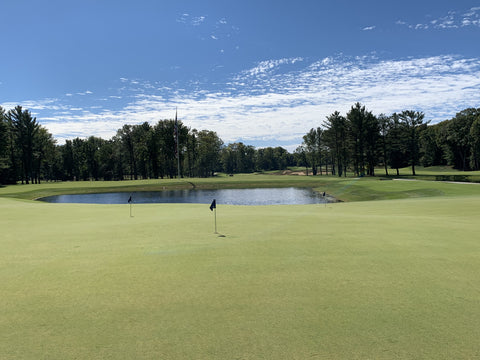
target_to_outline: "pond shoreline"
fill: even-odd
[[[35,199],[39,201],[54,203],[77,203],[100,204],[123,204],[131,202],[139,204],[150,203],[194,203],[209,204],[213,199],[217,199],[217,203],[229,205],[289,205],[312,204],[320,204],[338,202],[335,198],[323,192],[321,193],[310,188],[288,187],[281,187],[279,188],[257,188],[235,189],[193,189],[149,191],[125,191],[90,193],[64,194],[42,197]]]

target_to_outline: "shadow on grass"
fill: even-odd
[[[401,176],[392,175],[386,176],[384,175],[378,178],[381,180],[406,179],[417,180],[438,181],[443,182],[459,182],[476,183],[480,183],[480,175],[427,175],[421,174],[423,175],[399,175]]]
[[[424,175],[420,175],[422,176],[411,177],[414,178],[424,180],[438,181],[451,182],[462,182],[479,183],[480,181],[480,176],[476,175]]]

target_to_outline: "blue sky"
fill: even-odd
[[[8,110],[19,104],[29,109],[60,143],[69,138],[95,136],[110,139],[123,124],[135,124],[173,118],[177,107],[180,121],[191,128],[214,130],[226,143],[238,141],[257,146],[283,146],[292,152],[310,128],[320,126],[327,116],[336,111],[345,114],[356,101],[360,102],[375,114],[407,110],[423,111],[432,123],[452,118],[457,112],[469,107],[480,107],[480,0],[435,1],[337,0],[257,1],[147,0],[126,1],[122,0],[2,0],[0,76],[0,105]]]

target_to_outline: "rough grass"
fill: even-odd
[[[1,359],[419,359],[471,359],[480,357],[480,301],[480,243],[478,239],[478,221],[480,213],[478,186],[416,182],[356,180],[347,179],[345,183],[324,183],[338,193],[354,195],[375,190],[380,199],[394,193],[416,192],[411,199],[298,206],[217,206],[218,229],[225,237],[214,235],[213,214],[206,205],[182,204],[134,205],[131,219],[128,205],[48,204],[0,197],[1,250],[0,255]],[[3,195],[18,196],[19,187],[0,189]],[[421,198],[428,188],[442,196]]]

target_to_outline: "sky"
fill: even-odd
[[[357,101],[376,115],[412,110],[425,112],[425,119],[433,124],[454,117],[456,113],[470,107],[480,108],[480,0],[407,0],[401,1],[375,0],[131,0],[0,0],[2,19],[0,23],[0,106],[7,110],[19,105],[29,110],[61,145],[67,139],[95,136],[109,139],[125,124],[155,123],[160,120],[174,118],[177,110],[179,120],[192,129],[215,131],[226,144],[239,141],[258,147],[279,146],[293,152],[311,128],[321,126],[327,116],[338,110],[344,116]]]

